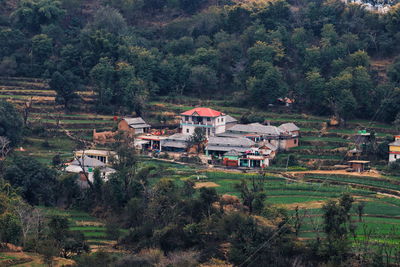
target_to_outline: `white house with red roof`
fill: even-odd
[[[205,133],[207,137],[210,136],[214,136],[221,133],[225,132],[226,128],[226,116],[224,113],[208,108],[198,107],[200,108],[195,108],[185,112],[181,114],[181,123],[182,133],[185,134],[192,135],[195,129],[200,127],[205,129]]]

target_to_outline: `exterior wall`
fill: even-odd
[[[224,158],[223,161],[223,165],[233,167],[237,167],[238,165],[238,160],[234,160],[226,158]]]
[[[144,128],[137,128],[139,129],[135,129],[135,133],[138,134],[144,133],[144,131],[145,133]]]
[[[291,139],[284,140],[287,142],[285,142],[285,146],[286,148],[284,149],[289,149],[294,147],[298,147],[299,146],[299,142],[298,138],[295,138]]]
[[[399,159],[400,159],[400,153],[398,154],[394,153],[390,153],[392,154],[389,154],[389,163],[393,162]]]
[[[131,128],[125,120],[121,120],[118,124],[118,130],[124,132],[129,133],[127,134],[134,135],[135,133],[135,129]]]
[[[356,171],[359,172],[363,172],[364,170],[364,165],[357,163],[351,163],[351,168]]]
[[[109,154],[99,153],[94,153],[86,152],[85,150],[85,156],[96,159],[106,164],[109,164],[110,159],[110,155]],[[82,153],[76,152],[75,153],[75,157],[80,158],[82,157]]]
[[[389,149],[390,152],[400,152],[400,146],[390,146]]]
[[[217,134],[225,132],[225,120],[226,120],[225,116],[214,117],[212,118],[208,117],[192,116],[182,116],[181,119],[181,123],[182,133],[191,135],[195,132],[195,128],[201,127],[205,129],[205,132],[206,136],[214,136]],[[202,119],[201,123],[197,122],[197,118],[201,118]]]

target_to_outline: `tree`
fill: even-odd
[[[318,70],[312,70],[314,71],[307,72],[306,75],[304,93],[304,97],[306,101],[306,107],[310,110],[312,110],[317,113],[323,113],[326,108],[324,104],[325,104],[326,98],[325,100],[326,94],[326,82]]]
[[[276,102],[278,98],[286,97],[287,89],[286,84],[284,83],[282,75],[277,68],[272,65],[271,63],[267,62],[256,61],[252,66],[252,72],[254,76],[249,77],[246,82],[247,88],[249,91],[250,98],[250,102],[261,108],[266,108],[268,105]]]
[[[32,58],[34,62],[38,64],[42,64],[49,58],[53,51],[53,40],[45,34],[40,34],[33,36],[31,40],[32,44]]]
[[[235,184],[235,188],[239,191],[244,205],[248,207],[250,213],[255,213],[260,214],[264,206],[264,201],[266,197],[264,190],[264,181],[263,177],[251,177],[251,183],[249,188],[247,181],[243,179],[241,181],[239,184]]]
[[[5,158],[10,150],[10,142],[8,138],[3,136],[0,136],[0,158]]]
[[[387,74],[391,82],[396,83],[394,84],[399,85],[400,83],[400,57],[397,57],[392,65],[390,65],[388,69]]]
[[[78,255],[84,252],[88,252],[89,248],[85,241],[84,235],[78,231],[69,231],[69,222],[67,218],[59,215],[52,215],[48,223],[49,232],[48,235],[48,239],[54,241],[56,247],[61,255],[66,258],[70,257],[73,255]]]
[[[341,94],[341,97],[339,101],[339,113],[340,117],[347,120],[353,117],[355,112],[357,108],[357,103],[353,95],[350,90],[343,90]]]
[[[43,221],[43,217],[41,213],[38,209],[33,207],[21,200],[16,200],[13,204],[13,210],[17,216],[22,233],[23,246],[25,246],[26,242],[31,235],[34,236],[31,238],[38,239],[39,237],[40,225]]]
[[[189,0],[179,0],[179,5],[181,9],[188,13],[194,13],[198,11],[201,6],[205,3],[206,3],[206,0],[199,0],[195,1]]]
[[[79,89],[79,82],[78,78],[69,71],[67,71],[62,74],[56,70],[53,74],[51,79],[49,83],[50,88],[56,91],[57,95],[56,101],[60,102],[64,104],[65,109],[70,109],[70,103],[79,96],[75,92],[78,87]]]
[[[55,0],[24,0],[18,2],[18,7],[11,15],[14,19],[16,24],[20,27],[28,30],[34,32],[38,32],[42,25],[46,25],[50,24],[55,23],[64,15],[64,11],[61,7],[61,1]]]
[[[20,114],[14,106],[10,103],[4,101],[0,101],[0,136],[7,138],[10,142],[10,146],[14,147],[19,144],[22,139],[22,132],[23,124],[22,119]]]
[[[364,213],[365,205],[366,207],[366,202],[361,202],[356,206],[356,210],[359,218],[359,222],[362,222],[362,217]]]
[[[206,139],[205,130],[204,128],[197,127],[196,129],[195,127],[194,133],[189,137],[187,145],[188,149],[188,150],[194,146],[196,147],[196,152],[198,153],[200,152],[202,148],[201,148],[203,144]]]
[[[339,202],[331,200],[326,203],[322,208],[324,213],[323,215],[324,223],[324,230],[327,236],[326,243],[327,241],[326,254],[328,258],[336,263],[340,263],[344,261],[349,255],[350,247],[349,234],[354,234],[355,228],[351,221],[351,216],[350,211],[352,207],[354,200],[350,195],[345,194],[340,197]]]
[[[104,7],[100,7],[93,16],[93,20],[86,26],[91,30],[104,30],[108,32],[113,34],[118,35],[125,33],[127,26],[125,19],[118,10],[108,6]]]
[[[191,73],[189,79],[189,83],[191,87],[192,91],[191,92],[196,94],[200,96],[206,95],[213,94],[217,88],[218,78],[217,80],[216,72],[207,66],[199,65],[200,66],[195,66],[191,68]]]
[[[106,105],[110,104],[113,96],[114,78],[115,73],[114,68],[109,58],[101,58],[98,64],[94,66],[90,72],[90,75],[96,90],[98,94],[98,100],[100,105]]]
[[[55,171],[44,166],[34,159],[30,157],[14,156],[13,158],[6,162],[6,165],[4,174],[4,178],[11,183],[12,186],[20,188],[22,197],[31,205],[51,205],[55,203],[56,197],[57,180]]]

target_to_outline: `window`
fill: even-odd
[[[189,116],[185,116],[185,121],[189,121]]]
[[[297,144],[297,139],[294,139],[294,144]]]
[[[221,122],[225,121],[223,120],[225,119],[221,118]]]
[[[207,129],[208,135],[210,135],[210,128]]]
[[[210,119],[208,116],[207,121],[211,121],[211,117]]]
[[[189,129],[187,129],[186,132],[189,133]]]
[[[394,155],[394,159],[397,159],[397,155]]]

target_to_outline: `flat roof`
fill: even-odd
[[[156,141],[163,140],[167,138],[167,136],[163,136],[151,135],[147,135],[143,136],[144,135],[137,137],[138,139],[147,140],[151,140]]]
[[[73,152],[76,154],[82,154],[84,153],[86,155],[93,155],[104,156],[113,155],[117,154],[113,151],[105,150],[101,150],[90,149],[86,150],[80,150]]]
[[[370,163],[370,161],[357,160],[354,160],[350,161],[347,162],[351,163],[358,163],[363,164]]]

